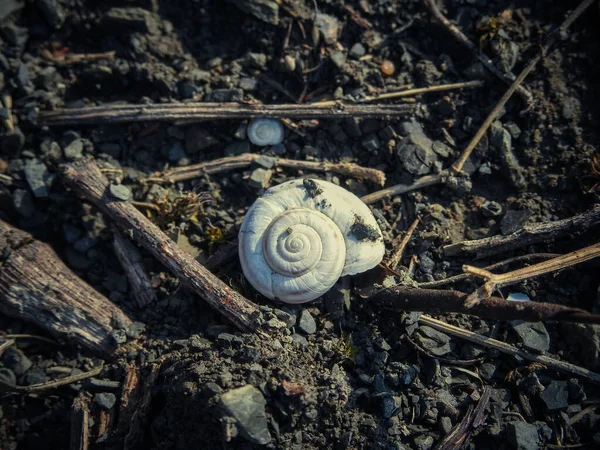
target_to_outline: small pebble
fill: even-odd
[[[126,186],[113,184],[111,183],[109,187],[110,193],[116,198],[123,201],[127,201],[131,199],[132,195],[131,190]]]
[[[302,310],[300,317],[298,321],[298,328],[302,331],[307,334],[314,334],[317,328],[316,323],[314,319],[310,313],[306,310]]]
[[[115,405],[116,401],[116,396],[112,393],[99,393],[94,395],[94,403],[104,409],[109,410]]]
[[[388,60],[384,60],[381,64],[380,68],[382,73],[388,76],[394,75],[395,71],[395,67],[394,63]]]

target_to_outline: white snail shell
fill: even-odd
[[[261,146],[271,146],[280,144],[284,138],[284,129],[282,124],[278,120],[262,118],[264,119],[256,119],[251,122],[250,123],[247,130],[247,135],[249,139],[254,145]]]
[[[306,179],[289,181],[268,189],[250,208],[244,219],[239,234],[239,256],[244,274],[254,288],[269,298],[289,303],[301,303],[316,299],[330,289],[341,276],[357,274],[373,268],[382,260],[385,249],[380,229],[368,206],[352,193],[334,184],[320,180]]]

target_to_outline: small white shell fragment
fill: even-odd
[[[531,301],[528,295],[524,293],[516,292],[508,295],[507,300],[510,301],[521,301],[526,302]]]
[[[271,146],[280,144],[284,138],[284,128],[280,121],[272,119],[262,118],[264,119],[256,119],[250,122],[247,132],[247,135],[251,143],[258,146]]]
[[[347,190],[326,181],[307,179],[289,181],[269,189],[251,207],[245,217],[239,233],[239,251],[241,264],[246,277],[257,290],[267,297],[289,303],[301,303],[315,299],[329,290],[341,276],[357,274],[373,268],[382,260],[385,249],[380,229],[368,206]]]

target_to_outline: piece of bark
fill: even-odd
[[[49,126],[78,125],[105,123],[126,123],[135,122],[193,120],[197,121],[227,119],[276,118],[307,119],[357,117],[411,117],[419,106],[404,104],[385,104],[377,105],[355,104],[344,105],[292,104],[267,105],[244,103],[219,103],[197,102],[195,103],[172,103],[141,105],[108,105],[69,109],[41,113],[40,118],[43,124]]]
[[[143,308],[157,300],[156,294],[149,277],[142,263],[142,256],[140,252],[130,241],[123,237],[116,227],[113,227],[113,249],[128,279],[131,292],[139,308]]]
[[[132,323],[121,309],[84,282],[65,265],[50,246],[34,239],[30,234],[17,229],[0,219],[0,249],[2,253],[0,269],[0,313],[33,323],[58,338],[62,338],[105,356],[113,355],[117,345],[112,333],[116,330],[115,326],[126,327]]]
[[[112,195],[108,180],[103,175],[94,161],[83,159],[61,167],[61,174],[66,184],[78,194],[88,200],[106,214],[123,230],[151,253],[183,282],[189,286],[209,304],[226,318],[243,331],[255,331],[260,325],[260,312],[258,306],[230,287],[212,274],[189,254],[184,251],[159,228],[151,222],[131,204]]]
[[[473,255],[477,258],[481,258],[543,242],[549,242],[568,233],[582,232],[600,223],[600,205],[594,205],[590,210],[572,217],[556,221],[526,225],[520,230],[508,235],[494,236],[477,240],[465,241],[459,243],[447,245],[443,248],[445,256],[452,256],[460,254]]]
[[[87,450],[89,443],[89,430],[88,426],[89,422],[89,397],[81,392],[74,400],[71,410],[70,450]]]
[[[465,305],[465,301],[469,294],[453,290],[443,290],[421,289],[398,285],[380,290],[369,299],[380,308],[389,309],[397,311],[415,311],[426,312],[430,314],[459,313],[467,314],[487,319],[504,320],[520,320],[532,322],[543,321],[560,321],[584,323],[600,323],[600,315],[591,314],[584,310],[567,307],[562,305],[540,302],[509,301],[498,297],[491,297],[470,308]]]

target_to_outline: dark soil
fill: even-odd
[[[3,392],[0,398],[0,449],[69,448],[72,402],[81,392],[90,397],[90,449],[122,448],[124,428],[119,423],[123,380],[128,364],[141,367],[141,386],[156,374],[144,411],[133,420],[142,431],[129,434],[128,448],[427,449],[434,448],[479,399],[486,384],[493,390],[483,425],[468,436],[464,446],[474,449],[538,449],[548,444],[600,448],[599,388],[587,381],[462,341],[418,324],[418,315],[376,310],[361,294],[369,277],[344,278],[325,297],[298,307],[276,305],[259,296],[245,280],[237,260],[218,267],[214,273],[262,307],[265,318],[286,323],[279,337],[268,339],[236,331],[146,253],[144,262],[159,300],[142,311],[130,294],[127,280],[113,253],[110,220],[65,189],[56,174],[59,164],[92,155],[110,178],[131,187],[135,201],[162,205],[164,215],[139,207],[203,263],[234,239],[248,206],[269,186],[303,176],[330,180],[361,196],[380,187],[335,175],[256,166],[166,186],[141,181],[154,172],[250,151],[300,160],[350,162],[385,170],[389,187],[447,167],[454,161],[508,86],[493,76],[434,19],[421,1],[261,0],[211,1],[206,0],[102,2],[79,0],[0,0],[0,89],[13,99],[0,112],[5,124],[11,109],[14,131],[0,126],[0,173],[13,183],[0,183],[0,214],[4,219],[49,244],[80,277],[119,306],[137,323],[132,333],[140,344],[125,357],[106,362],[106,368],[97,378],[34,395]],[[460,273],[463,263],[485,265],[526,253],[567,253],[598,241],[597,229],[479,261],[443,255],[443,245],[516,231],[526,224],[562,219],[585,211],[598,200],[599,175],[592,166],[600,141],[600,11],[595,3],[523,83],[535,100],[529,107],[516,94],[466,165],[472,186],[471,190],[434,186],[372,205],[391,255],[393,242],[419,215],[421,220],[398,270],[414,283],[437,280]],[[417,99],[424,106],[413,120],[386,119],[298,121],[279,147],[252,147],[245,135],[246,122],[229,121],[189,124],[138,123],[50,129],[39,124],[40,111],[112,103],[154,103],[184,101],[257,101],[269,104],[335,99],[357,100],[407,86],[422,87],[484,78],[486,87],[429,94]],[[445,13],[503,70],[518,73],[575,4],[567,1],[444,1]],[[600,328],[590,325],[509,323],[451,314],[441,320],[593,370],[600,370]],[[0,356],[0,379],[25,386],[90,369],[100,362],[73,342],[48,343],[34,338],[20,338]],[[555,302],[600,313],[597,260],[501,290],[503,295],[525,293],[534,301]],[[52,337],[14,317],[0,317],[0,333]],[[244,404],[255,412],[254,420],[241,421],[234,410]],[[115,51],[114,57],[69,59],[73,55]],[[200,210],[190,209],[189,193],[203,194]],[[393,62],[396,71],[390,76],[380,70],[384,59]],[[473,280],[452,286],[468,293],[478,286]],[[256,390],[235,391],[248,384]]]

